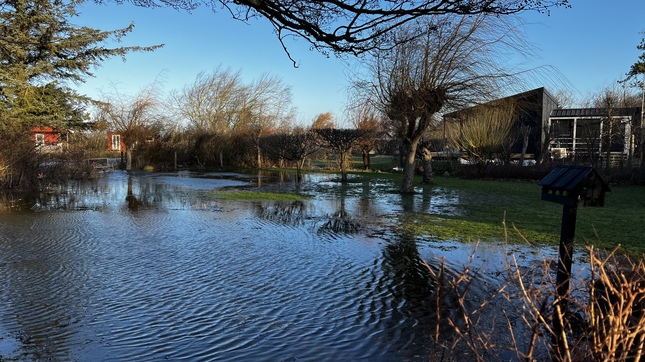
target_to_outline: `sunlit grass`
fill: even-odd
[[[524,237],[534,243],[539,244],[548,244],[558,239],[558,235],[552,232],[532,230],[522,230],[520,235],[512,230],[506,235],[507,229],[504,228],[503,222],[495,223],[478,221],[466,220],[462,218],[424,214],[417,214],[410,217],[404,217],[402,220],[402,231],[411,235],[423,236],[438,240],[452,240],[470,242],[481,241],[485,242],[492,241],[506,241],[514,243],[522,241]]]
[[[520,241],[521,237],[512,228],[517,228],[531,243],[558,245],[562,218],[562,205],[541,200],[541,190],[537,183],[522,182],[469,180],[445,177],[435,177],[435,184],[423,187],[430,188],[430,192],[442,192],[442,189],[459,191],[458,207],[462,211],[461,215],[425,214],[420,213],[408,215],[404,218],[402,227],[415,235],[434,237],[441,240],[484,241],[504,238],[504,220],[508,228],[510,241]],[[620,187],[616,186],[607,194],[604,207],[578,207],[576,234],[576,245],[592,245],[599,248],[612,249],[620,244],[622,251],[634,255],[645,254],[645,187]]]
[[[262,192],[256,191],[236,190],[214,191],[210,194],[216,198],[229,200],[248,201],[293,201],[309,199],[310,197],[306,195],[285,193]]]

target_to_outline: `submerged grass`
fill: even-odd
[[[530,243],[554,245],[559,244],[563,205],[541,200],[541,189],[536,182],[469,180],[450,177],[435,176],[433,185],[420,185],[420,178],[414,181],[426,193],[455,192],[458,198],[455,205],[459,210],[459,214],[442,214],[440,208],[431,209],[429,213],[410,213],[401,217],[403,231],[409,234],[443,240],[476,241],[506,240],[504,224],[511,230],[516,227]],[[576,245],[584,245],[611,250],[620,244],[622,252],[633,255],[645,255],[645,187],[633,187],[613,186],[607,194],[604,207],[578,207],[576,234]],[[398,174],[375,173],[359,173],[358,177],[366,179],[377,178],[389,178],[398,185],[403,175]],[[520,242],[524,239],[514,232],[508,232],[508,242]]]
[[[210,194],[217,198],[222,199],[244,201],[291,201],[304,200],[310,198],[309,196],[297,194],[287,193],[266,192],[242,190],[229,190],[223,191],[214,191]]]

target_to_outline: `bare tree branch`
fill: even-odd
[[[568,0],[403,0],[396,1],[366,0],[325,0],[311,1],[289,0],[205,0],[201,3],[209,7],[215,12],[225,8],[234,19],[246,22],[253,18],[261,17],[269,20],[286,51],[285,38],[292,36],[303,38],[310,42],[312,46],[324,52],[331,50],[336,53],[359,54],[375,49],[384,44],[381,40],[393,30],[417,19],[435,15],[450,14],[466,15],[489,14],[507,15],[527,11],[547,12],[553,7],[570,7]],[[192,11],[201,5],[199,1],[187,0],[131,0],[135,5],[147,7],[166,6]],[[113,0],[121,3],[126,0]],[[102,2],[109,0],[96,0]]]

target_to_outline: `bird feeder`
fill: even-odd
[[[542,200],[558,203],[565,205],[598,206],[604,206],[605,193],[611,190],[594,169],[590,167],[559,165],[537,184],[542,187]]]
[[[542,200],[563,204],[563,211],[556,282],[555,312],[560,314],[559,318],[553,317],[553,327],[554,331],[553,344],[558,354],[564,351],[566,347],[566,342],[563,338],[564,322],[567,317],[569,287],[571,276],[573,249],[578,205],[596,207],[604,207],[605,195],[610,189],[597,172],[592,167],[559,165],[537,184],[542,187]]]

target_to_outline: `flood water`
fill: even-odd
[[[459,213],[459,194],[439,189],[403,197],[389,181],[374,180],[342,187],[335,175],[308,175],[300,185],[285,176],[270,175],[113,172],[90,184],[71,186],[64,190],[15,202],[24,206],[0,212],[0,360],[125,361],[186,360],[197,361],[427,361],[432,330],[432,282],[422,259],[435,266],[443,255],[457,269],[470,251],[454,243],[413,240],[393,231],[393,219],[406,212]],[[295,191],[312,197],[301,201],[234,201],[213,197],[210,191],[231,188]],[[498,249],[484,247],[482,260],[494,259]]]

